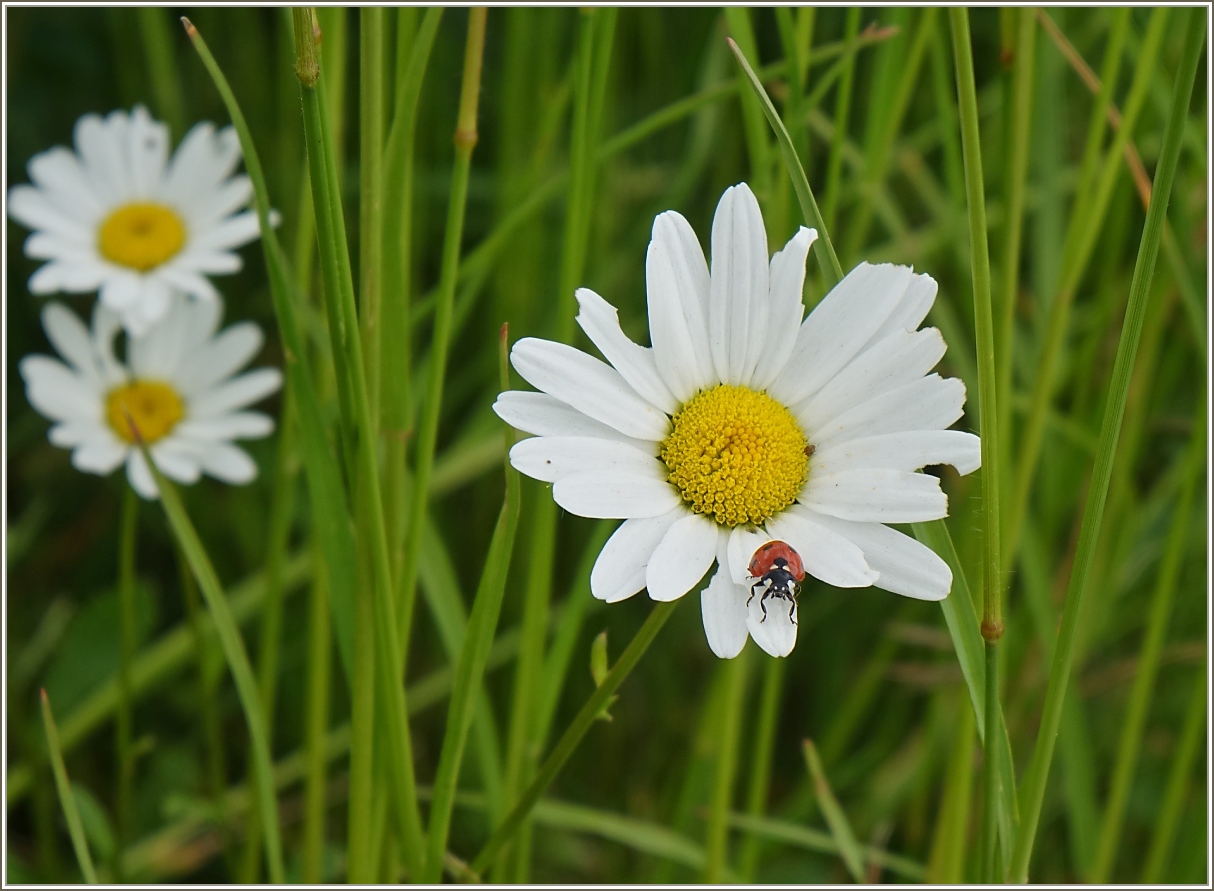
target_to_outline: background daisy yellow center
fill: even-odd
[[[129,425],[133,422],[145,443],[150,444],[166,436],[183,416],[184,410],[182,399],[173,387],[160,381],[136,381],[112,390],[107,397],[107,420],[119,437],[130,444],[136,442]]]
[[[147,271],[165,262],[177,254],[185,243],[186,229],[179,215],[167,206],[152,202],[135,202],[123,206],[114,211],[102,224],[99,231],[99,249],[103,256],[114,263],[141,271]]]
[[[670,471],[670,479],[694,512],[708,515],[719,523],[731,527],[746,523],[760,524],[793,503],[806,480],[808,464],[807,440],[789,410],[766,394],[740,386],[723,384],[697,394],[674,415],[672,433],[661,445],[659,454]]]

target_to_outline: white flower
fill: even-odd
[[[206,276],[238,272],[242,260],[232,250],[259,236],[256,213],[242,210],[253,193],[248,176],[231,176],[241,157],[237,137],[231,126],[218,132],[208,122],[195,125],[169,161],[167,126],[152,120],[145,108],[137,105],[130,114],[116,110],[103,119],[94,113],[82,116],[75,125],[75,153],[60,145],[33,157],[27,166],[32,185],[15,185],[8,195],[10,216],[34,231],[24,245],[28,257],[49,260],[30,277],[29,288],[33,294],[100,292],[100,300],[119,315],[128,332],[139,334],[163,316],[176,289],[202,299],[217,299],[217,292]]]
[[[950,592],[951,572],[943,560],[916,540],[883,524],[933,520],[947,515],[947,500],[936,477],[915,472],[925,465],[949,463],[965,474],[980,466],[978,437],[946,428],[962,416],[963,382],[929,373],[946,351],[938,329],[917,330],[936,297],[936,281],[902,266],[860,264],[803,320],[802,293],[806,256],[817,233],[804,227],[770,261],[760,209],[744,183],[726,190],[716,210],[711,235],[712,271],[687,220],[671,210],[656,217],[646,260],[650,349],[624,336],[615,309],[592,291],[579,289],[579,324],[610,365],[564,344],[529,338],[514,344],[511,364],[542,393],[504,391],[493,407],[506,422],[536,437],[522,440],[510,452],[514,468],[551,484],[557,504],[577,516],[624,519],[597,559],[590,578],[593,595],[612,603],[647,588],[652,599],[670,601],[693,589],[715,562],[719,568],[702,594],[702,614],[709,645],[723,659],[739,654],[749,635],[772,656],[786,656],[796,643],[795,600],[769,595],[747,573],[757,548],[774,539],[794,547],[809,574],[838,587],[876,586],[918,599],[940,600]]]
[[[144,498],[157,498],[157,487],[129,426],[133,421],[160,471],[175,481],[192,485],[203,473],[230,484],[246,484],[256,477],[256,464],[232,439],[265,437],[273,431],[273,421],[264,414],[241,410],[280,388],[282,375],[276,368],[260,368],[234,377],[262,347],[261,328],[248,321],[215,333],[223,310],[220,299],[197,301],[175,293],[163,318],[140,336],[126,338],[126,363],[116,360],[112,343],[120,327],[118,317],[101,303],[95,305],[90,332],[72,311],[55,302],[45,306],[42,320],[49,339],[65,362],[41,355],[24,356],[19,365],[30,404],[55,423],[48,435],[54,445],[72,449],[72,465],[84,472],[106,475],[125,462],[130,485]]]

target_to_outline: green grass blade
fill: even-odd
[[[1207,694],[1207,666],[1203,661],[1196,673],[1184,723],[1172,762],[1162,804],[1158,811],[1150,847],[1140,881],[1147,885],[1157,885],[1165,880],[1170,853],[1185,802],[1191,790],[1193,764],[1206,730]]]
[[[97,885],[98,880],[81,821],[80,815],[63,760],[58,734],[50,704],[45,690],[40,691],[42,715],[52,769],[60,802],[64,812],[77,861],[86,882]]]
[[[990,265],[977,102],[968,11],[962,7],[953,7],[950,14],[956,72],[969,226],[970,252],[979,379],[982,474],[982,521],[983,615],[980,630],[986,649],[984,736],[986,755],[983,762],[984,798],[982,882],[994,883],[1000,879],[996,872],[1000,773],[995,752],[998,745],[1001,710],[998,677],[998,643],[1003,634],[999,512],[1001,453],[996,394],[997,381]]]
[[[1104,811],[1096,857],[1087,880],[1094,884],[1107,883],[1115,865],[1117,855],[1122,844],[1122,826],[1159,665],[1181,566],[1192,527],[1192,501],[1206,463],[1205,406],[1204,398],[1197,414],[1166,548],[1152,598],[1147,625],[1120,737],[1109,795]]]
[[[803,743],[803,751],[818,802],[842,858],[853,879],[858,883],[865,883],[864,853],[852,829],[849,821],[834,795],[827,780],[816,749],[812,741],[807,739]]]
[[[208,556],[181,502],[175,487],[157,469],[145,445],[139,446],[158,487],[161,502],[177,542],[186,558],[204,596],[226,660],[234,681],[250,735],[250,761],[265,840],[267,871],[271,882],[280,884],[285,881],[276,796],[274,791],[271,754],[261,699],[255,677],[237,623]]]
[[[935,551],[949,566],[953,576],[953,591],[940,604],[974,712],[979,740],[985,744],[986,722],[986,674],[985,647],[967,580],[948,529],[943,520],[913,524],[913,531],[917,539]],[[1015,793],[1014,762],[1004,717],[1000,708],[997,718],[999,727],[995,753],[1000,774],[999,812],[998,816],[1001,839],[1006,849],[1013,844],[1019,821],[1019,815]]]
[[[777,138],[806,223],[818,230],[818,236],[814,248],[829,284],[833,285],[843,278],[843,271],[794,145],[781,119],[756,74],[735,42],[730,38],[729,44],[750,85],[759,99],[764,112]]]
[[[254,200],[260,222],[263,251],[269,277],[270,291],[284,346],[284,370],[298,416],[301,452],[308,481],[310,503],[325,561],[334,628],[347,680],[352,683],[355,567],[353,530],[339,465],[330,446],[314,384],[284,256],[270,221],[271,207],[263,169],[244,116],[232,90],[201,35],[187,20],[183,20],[194,46],[224,102],[238,136],[246,168],[254,189]]]
[[[491,864],[503,848],[514,836],[519,827],[577,747],[586,733],[596,721],[604,706],[643,656],[680,601],[655,603],[649,616],[602,683],[593,692],[542,765],[535,778],[510,813],[496,829],[472,863],[473,872],[481,873]]]
[[[781,842],[810,851],[836,855],[841,854],[841,847],[832,835],[785,821],[746,814],[734,813],[728,818],[730,826],[750,835]],[[879,866],[898,874],[909,881],[918,882],[925,880],[926,872],[924,866],[912,860],[875,847],[861,845],[858,849],[863,862]]]
[[[1108,400],[1102,421],[1098,452],[1089,487],[1077,549],[1049,678],[1044,709],[1033,758],[1025,777],[1021,797],[1024,815],[1011,864],[1011,879],[1022,882],[1027,881],[1029,865],[1061,715],[1062,704],[1069,681],[1076,629],[1093,553],[1099,535],[1106,496],[1132,372],[1158,252],[1162,228],[1174,178],[1197,67],[1205,37],[1204,15],[1192,12],[1185,33],[1184,48],[1152,190],[1152,198],[1136,260],[1125,319],[1119,341]]]
[[[744,650],[738,657],[717,666],[727,675],[720,742],[716,752],[713,782],[705,844],[706,858],[702,881],[707,884],[716,884],[722,881],[727,867],[728,843],[728,816],[731,811],[738,763],[739,741],[744,721],[744,699],[749,677],[750,655]]]
[[[506,486],[505,499],[492,537],[457,664],[434,788],[427,842],[428,846],[421,881],[433,883],[441,880],[443,861],[465,743],[473,718],[500,613],[518,520],[520,476],[506,461]],[[482,51],[486,9],[474,10],[470,26],[469,53]],[[507,329],[503,325],[501,347],[503,387],[508,386],[508,362]],[[513,439],[512,430],[506,428],[507,450]]]
[[[363,360],[336,165],[324,90],[319,88],[320,72],[314,9],[293,10],[298,61],[296,68],[303,104],[303,119],[315,209],[325,301],[335,348],[334,360],[340,387],[343,375],[350,389],[351,431],[357,431],[355,462],[358,481],[359,529],[366,549],[367,571],[372,602],[376,699],[380,712],[376,720],[377,734],[382,734],[392,786],[390,798],[397,815],[406,865],[413,876],[419,873],[423,848],[420,815],[418,811],[404,686],[401,682],[402,666],[376,451],[376,443]]]

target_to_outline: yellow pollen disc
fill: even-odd
[[[186,229],[179,215],[167,206],[152,202],[134,202],[118,208],[103,222],[99,230],[99,250],[104,257],[117,264],[145,272],[167,261],[180,251],[186,241]]]
[[[130,427],[133,422],[145,444],[150,444],[166,436],[184,415],[183,401],[171,385],[161,382],[143,380],[118,387],[108,394],[106,403],[108,423],[122,440],[132,444],[136,441]]]
[[[661,444],[659,453],[670,472],[669,478],[692,509],[730,527],[746,523],[760,524],[792,504],[808,476],[808,444],[797,422],[788,409],[766,394],[739,386],[722,384],[697,394],[673,416],[673,433]]]

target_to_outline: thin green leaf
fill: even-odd
[[[315,388],[284,257],[271,223],[271,206],[263,169],[246,121],[233,92],[200,33],[184,18],[187,33],[223,100],[240,141],[245,166],[252,184],[262,237],[262,247],[269,277],[270,291],[283,342],[285,374],[297,410],[301,437],[301,451],[308,482],[311,508],[325,560],[335,632],[347,680],[352,683],[355,573],[354,542],[350,513],[341,478],[340,467],[329,444]]]
[[[856,837],[846,816],[834,795],[826,778],[816,748],[811,739],[803,741],[803,751],[818,802],[842,858],[849,872],[857,883],[865,882],[864,861],[864,853]]]
[[[536,776],[517,804],[484,845],[472,864],[473,872],[483,873],[509,841],[596,720],[603,706],[633,669],[647,650],[680,601],[656,603],[648,617],[607,677],[593,692],[540,768]]]
[[[1033,757],[1022,785],[1021,799],[1024,815],[1010,867],[1012,881],[1026,881],[1066,691],[1069,683],[1076,630],[1091,564],[1098,538],[1136,352],[1141,333],[1167,207],[1176,170],[1195,77],[1205,36],[1204,11],[1194,11],[1190,14],[1181,61],[1152,190],[1152,197],[1140,244],[1100,434],[1099,447],[1088,490],[1081,529],[1050,674],[1043,713]]]
[[[735,42],[729,38],[729,45],[758,97],[779,144],[806,222],[818,230],[818,238],[815,243],[815,250],[824,269],[829,271],[828,282],[833,285],[843,278],[843,271],[794,145],[781,119],[757,76]]]
[[[86,882],[97,885],[98,880],[85,836],[77,804],[65,768],[57,731],[48,697],[45,690],[40,690],[43,721],[51,763],[60,802],[64,812],[77,861]]]
[[[261,822],[264,829],[267,870],[272,882],[278,884],[285,882],[276,798],[273,785],[272,763],[264,714],[256,680],[234,615],[204,548],[181,502],[176,489],[157,468],[145,444],[140,441],[140,450],[155,480],[164,510],[178,544],[186,558],[204,596],[226,660],[234,681],[250,735],[252,770]]]
[[[835,838],[828,834],[789,822],[746,814],[734,813],[729,816],[729,825],[747,834],[785,843],[812,851],[830,854],[840,854],[841,848]],[[881,866],[911,881],[923,881],[925,877],[925,866],[909,859],[872,846],[860,846],[859,850],[864,862]]]

